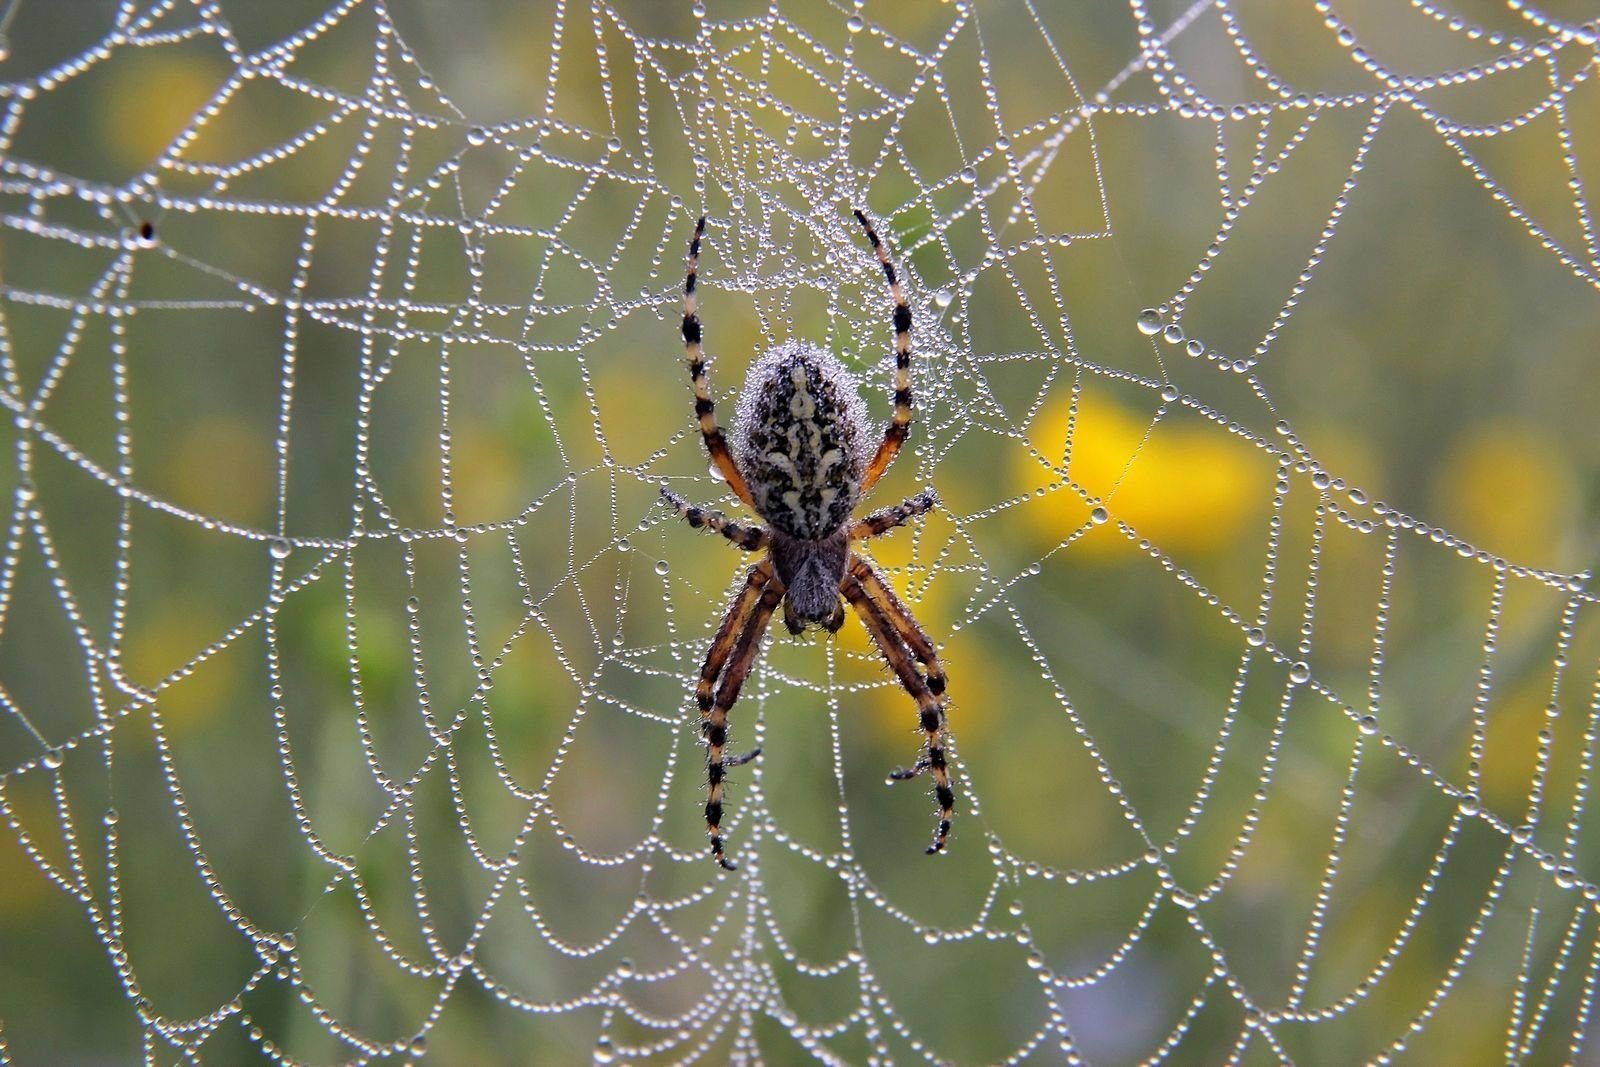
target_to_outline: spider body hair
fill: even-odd
[[[845,528],[862,495],[863,478],[869,459],[870,422],[855,379],[834,356],[808,342],[790,341],[770,349],[752,367],[737,404],[733,445],[739,469],[743,472],[759,513],[775,531],[797,541],[823,542]],[[833,597],[845,572],[842,555],[833,571]],[[809,601],[804,595],[796,608],[804,613]],[[785,581],[783,564],[775,560]],[[833,553],[818,551],[831,560]]]

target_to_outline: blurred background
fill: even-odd
[[[1588,804],[1596,735],[1600,274],[1591,183],[1600,149],[1594,9],[1581,4],[1290,3],[525,3],[14,3],[0,20],[0,347],[8,509],[0,596],[0,1060],[30,1063],[1070,1062],[1590,1062],[1600,868]],[[692,678],[748,560],[667,515],[657,486],[739,512],[706,465],[677,333],[684,251],[697,214],[709,214],[700,303],[723,422],[753,359],[789,337],[825,345],[857,373],[875,419],[889,415],[889,300],[850,209],[865,206],[902,267],[916,320],[917,425],[873,506],[934,486],[942,506],[870,548],[947,661],[961,801],[949,856],[921,855],[935,818],[921,784],[886,787],[884,773],[917,756],[916,711],[853,621],[835,639],[775,637],[733,714],[734,748],[764,751],[732,777],[729,875],[706,857]]]

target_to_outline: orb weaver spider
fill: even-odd
[[[930,638],[884,579],[850,544],[889,532],[931,509],[938,500],[932,489],[852,522],[854,507],[883,475],[907,439],[913,407],[910,373],[912,316],[890,255],[862,211],[854,211],[877,257],[890,288],[896,360],[892,416],[875,451],[869,449],[870,426],[854,378],[834,357],[815,345],[794,340],[770,349],[751,367],[739,399],[732,446],[717,423],[704,355],[696,295],[698,259],[707,219],[699,218],[688,250],[682,332],[700,429],[710,457],[737,498],[765,521],[762,525],[745,524],[689,502],[662,486],[662,495],[693,528],[714,531],[745,552],[766,551],[727,610],[701,668],[696,694],[706,750],[708,788],[705,815],[713,858],[732,871],[722,830],[725,771],[759,756],[759,749],[740,756],[726,756],[728,714],[757,658],[768,623],[781,604],[786,628],[796,636],[814,625],[836,633],[845,621],[844,601],[850,604],[900,683],[919,706],[923,753],[911,767],[891,771],[891,782],[931,774],[939,816],[929,855],[945,850],[956,803],[946,760],[945,673]]]

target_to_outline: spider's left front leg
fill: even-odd
[[[764,526],[753,526],[730,520],[720,512],[695,505],[663,485],[660,489],[661,496],[695,529],[704,528],[721,535],[736,546],[747,551],[757,551],[768,546],[771,532]]]
[[[927,772],[934,778],[936,800],[940,810],[938,826],[927,853],[932,854],[944,851],[952,824],[955,798],[947,764],[944,707],[941,696],[945,688],[945,674],[931,643],[909,611],[875,572],[861,558],[853,556],[841,589],[904,688],[918,703],[920,724],[925,734],[924,753],[912,768],[892,771],[890,780],[906,780]],[[924,663],[926,678],[917,670],[916,661]]]

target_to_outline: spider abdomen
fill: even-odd
[[[844,527],[859,499],[867,458],[867,418],[854,377],[834,357],[813,345],[792,341],[765,353],[751,369],[738,402],[735,437],[738,461],[760,513],[771,526],[795,539],[820,541]]]

